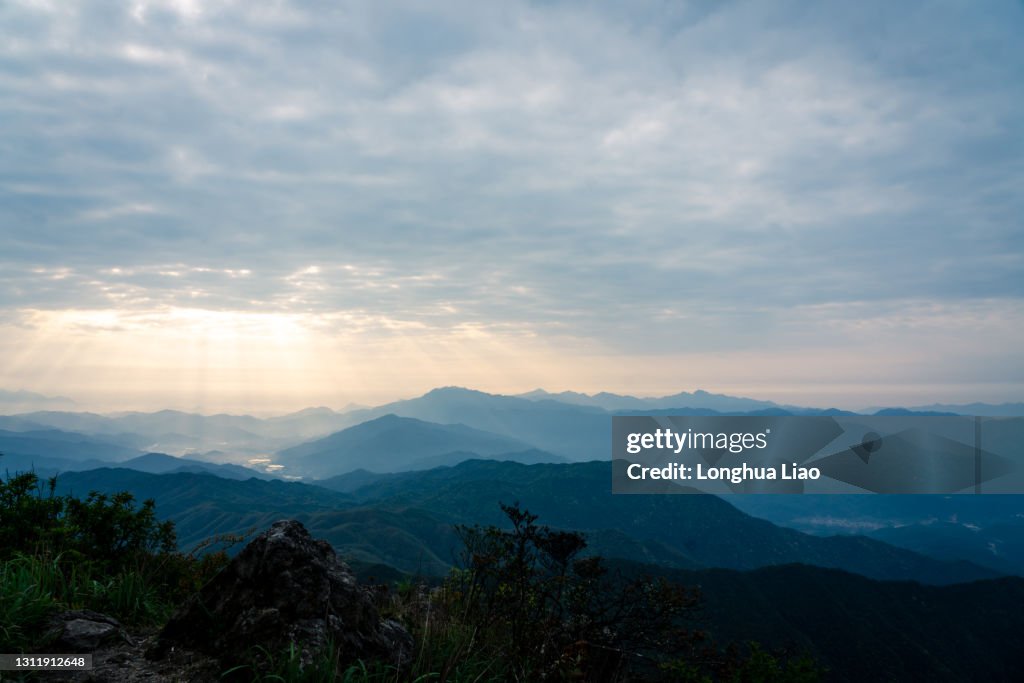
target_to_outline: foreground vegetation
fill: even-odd
[[[227,562],[224,551],[184,554],[177,551],[173,523],[158,521],[153,501],[148,500],[139,505],[129,492],[107,495],[93,492],[84,498],[55,494],[56,478],[42,481],[33,473],[24,473],[0,479],[0,652],[44,651],[47,644],[47,618],[59,610],[90,609],[115,617],[128,626],[151,626],[161,623],[174,608]]]
[[[382,615],[400,620],[414,636],[416,647],[411,664],[402,670],[376,663],[343,664],[330,649],[308,667],[301,667],[298,647],[277,653],[254,651],[254,659],[264,663],[263,673],[254,680],[326,682],[334,681],[383,683],[405,681],[666,681],[807,682],[819,680],[823,671],[807,657],[781,657],[754,644],[717,649],[696,626],[699,598],[696,592],[662,579],[628,575],[609,569],[601,558],[583,555],[587,543],[582,535],[538,525],[536,516],[516,506],[501,505],[511,528],[472,526],[456,527],[463,546],[459,566],[439,585],[404,581],[377,588]],[[234,668],[231,672],[258,670],[254,665]]]
[[[410,676],[413,680],[502,681],[565,680],[606,681],[633,680],[712,681],[815,681],[822,672],[807,658],[781,659],[755,645],[718,650],[697,626],[699,599],[697,592],[662,579],[611,570],[600,557],[585,555],[586,541],[580,533],[550,529],[537,523],[537,517],[516,505],[500,505],[511,528],[460,526],[456,528],[463,545],[460,564],[436,590],[406,582],[387,596],[392,613],[404,621],[416,637],[417,651]],[[365,680],[385,680],[381,672]]]
[[[611,571],[599,557],[585,556],[586,541],[581,534],[538,525],[536,516],[516,506],[501,506],[510,527],[457,526],[462,551],[460,563],[441,584],[429,585],[407,581],[376,588],[381,613],[404,623],[417,645],[409,665],[401,670],[378,663],[339,661],[336,648],[326,648],[314,662],[301,666],[297,643],[284,652],[253,651],[253,663],[224,672],[227,678],[269,681],[415,681],[652,680],[813,681],[821,673],[807,658],[781,659],[755,646],[717,651],[695,625],[698,594],[668,581]],[[177,551],[174,524],[157,520],[153,500],[138,503],[131,493],[57,495],[55,478],[44,481],[31,472],[0,479],[0,652],[45,651],[48,617],[61,610],[87,608],[113,616],[129,627],[154,627],[163,623],[172,611],[227,563],[227,553],[211,544],[187,554]]]

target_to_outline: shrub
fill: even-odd
[[[228,562],[223,550],[198,557],[195,551],[187,555],[177,552],[173,522],[159,522],[152,499],[138,505],[129,491],[109,495],[91,491],[84,499],[56,494],[56,476],[43,482],[31,472],[0,478],[0,651],[11,652],[40,646],[47,616],[58,609],[90,608],[115,617],[128,624],[146,625],[161,622],[175,605],[194,592]],[[233,543],[237,539],[214,539]]]
[[[70,495],[55,495],[57,477],[49,478],[44,486],[35,473],[29,472],[0,479],[0,561],[19,553],[59,556],[68,561],[87,561],[100,570],[111,573],[124,569],[140,558],[173,552],[177,545],[173,522],[161,522],[156,519],[154,501],[148,499],[138,507],[131,492],[121,492],[111,495],[91,491],[84,500]]]
[[[587,542],[580,533],[555,530],[536,524],[537,516],[516,506],[501,505],[512,529],[463,525],[456,528],[464,547],[460,564],[432,600],[433,616],[426,624],[424,637],[438,644],[428,658],[439,667],[442,677],[465,670],[468,678],[531,680],[542,678],[583,678],[587,680],[615,680],[627,675],[658,675],[658,662],[691,649],[699,634],[683,626],[698,598],[695,592],[660,579],[629,577],[608,570],[600,557],[582,557]]]

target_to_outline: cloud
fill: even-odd
[[[182,2],[8,3],[0,12],[9,37],[0,48],[0,96],[5,114],[0,140],[0,307],[6,320],[32,311],[121,310],[137,315],[192,309],[359,320],[366,335],[393,336],[395,325],[443,336],[480,328],[595,345],[614,355],[768,349],[832,343],[831,331],[871,309],[896,321],[901,311],[985,309],[1016,320],[1023,293],[1024,98],[1019,88],[1024,11],[1011,1],[976,7],[913,2],[828,5],[800,2],[575,3],[292,3]],[[905,353],[921,340],[906,329],[889,340]]]

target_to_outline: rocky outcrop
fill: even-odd
[[[367,588],[358,585],[351,571],[336,555],[329,543],[313,539],[299,521],[279,521],[247,545],[223,570],[169,620],[148,655],[158,659],[177,646],[217,657],[226,666],[259,660],[259,652],[278,654],[294,644],[307,664],[331,644],[338,650],[341,664],[357,660],[382,660],[401,668],[408,662],[413,646],[410,634],[397,622],[381,619]]]

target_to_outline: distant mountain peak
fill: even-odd
[[[423,395],[423,398],[430,397],[443,397],[447,396],[472,397],[488,396],[492,395],[485,392],[469,388],[451,385],[432,389]]]
[[[525,394],[521,394],[517,397],[533,401],[552,400],[571,404],[602,408],[607,411],[685,408],[694,409],[711,409],[724,413],[731,411],[747,412],[754,410],[780,408],[779,404],[769,401],[713,393],[702,389],[697,389],[693,392],[684,392],[658,397],[640,397],[604,392],[589,394],[572,391],[552,393],[542,389],[537,389]]]
[[[74,407],[77,402],[65,396],[50,396],[21,389],[13,390],[0,389],[0,410],[8,411],[12,410],[21,411],[60,408],[66,409]]]
[[[318,406],[314,407],[309,407],[283,415],[282,417],[305,417],[327,415],[334,415],[338,413],[331,408],[324,406]]]
[[[1017,417],[1024,416],[1024,402],[993,404],[978,402],[964,404],[933,404],[925,406],[910,407],[910,410],[921,412],[931,412],[950,413],[962,415],[967,415],[997,417]]]
[[[278,452],[278,459],[289,468],[322,478],[362,468],[377,472],[416,469],[449,454],[462,451],[487,456],[505,453],[517,453],[529,451],[532,445],[518,439],[469,427],[463,424],[443,424],[387,413],[326,436]]]
[[[360,423],[349,428],[354,429],[371,425],[425,424],[429,423],[415,418],[399,416],[393,413],[388,413],[379,417]]]

